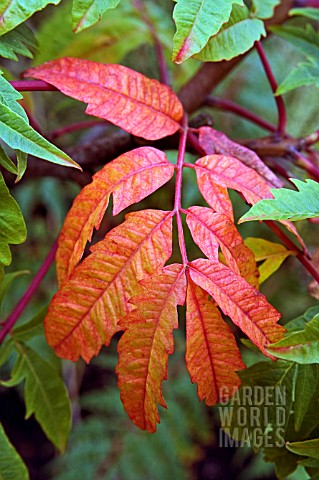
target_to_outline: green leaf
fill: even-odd
[[[286,336],[281,340],[275,343],[268,345],[267,350],[273,355],[279,358],[290,360],[302,364],[310,364],[319,363],[319,314],[307,323],[304,330],[291,333]]]
[[[73,0],[72,13],[72,28],[75,33],[79,32],[89,27],[95,23],[99,21],[102,16],[107,10],[115,8],[119,4],[120,0]]]
[[[260,39],[262,35],[266,35],[265,29],[262,20],[254,18],[250,18],[249,11],[246,7],[241,7],[234,4],[229,21],[223,26],[217,34],[211,37],[202,51],[194,56],[196,59],[207,62],[208,61],[214,61],[229,60],[247,51],[253,46],[254,42]]]
[[[307,456],[312,458],[319,459],[319,439],[311,439],[313,440],[308,440],[300,442],[287,442],[286,447],[287,449],[293,453],[304,456]]]
[[[287,92],[302,86],[308,86],[313,85],[319,88],[319,64],[314,65],[310,63],[300,63],[296,68],[291,71],[288,75],[280,84],[276,92],[276,95],[281,95],[287,93]]]
[[[290,16],[298,15],[302,16],[315,20],[319,21],[319,9],[317,8],[295,8],[289,11],[289,13]]]
[[[44,306],[31,320],[15,326],[13,332],[14,339],[20,342],[24,342],[33,338],[40,335],[43,335],[44,331],[43,322],[45,316],[47,312],[47,306]]]
[[[1,384],[8,387],[17,385],[25,379],[25,390],[26,418],[28,418],[34,413],[37,420],[50,441],[61,451],[65,450],[67,440],[70,428],[70,422],[71,416],[69,400],[65,386],[60,376],[53,367],[28,346],[15,340],[15,345],[18,355],[14,366],[11,373],[11,379],[7,381],[2,381]]]
[[[174,8],[173,17],[176,24],[176,33],[173,40],[173,47],[172,60],[179,64],[186,60],[203,49],[211,36],[216,35],[224,23],[228,21],[230,16],[233,3],[243,5],[242,0],[216,0],[212,2],[211,0],[179,0]]]
[[[229,404],[219,407],[222,429],[230,436],[238,441],[242,447],[247,444],[257,449],[267,446],[283,447],[283,438],[288,422],[293,399],[293,389],[296,367],[294,363],[280,360],[276,362],[258,362],[244,371],[238,372],[242,382],[241,386],[231,399]],[[249,434],[250,444],[246,441]],[[241,415],[245,409],[245,416]]]
[[[10,273],[4,276],[4,278],[0,286],[0,311],[1,313],[1,308],[6,294],[8,290],[16,278],[17,278],[23,275],[31,273],[27,270],[20,270],[22,271],[18,271]]]
[[[285,39],[289,41],[298,51],[306,56],[310,60],[314,62],[319,62],[319,35],[309,23],[304,28],[300,27],[292,26],[274,26],[270,28],[271,31]]]
[[[312,365],[304,364],[306,365],[298,365],[298,371],[296,380],[295,395],[294,411],[295,423],[295,429],[296,431],[300,430],[301,425],[303,421],[305,415],[307,411],[311,400],[314,394],[318,392],[319,380],[319,365],[316,364]]]
[[[11,196],[1,173],[0,174],[0,263],[7,266],[11,263],[11,253],[9,248],[9,244],[19,244],[25,242],[27,233],[25,223],[22,214],[18,205],[12,196]]]
[[[1,165],[10,172],[16,175],[17,175],[18,171],[17,167],[7,155],[1,145],[0,146],[0,165]]]
[[[262,19],[265,19],[270,18],[273,16],[275,7],[279,5],[280,4],[280,0],[253,0],[252,3],[251,12],[252,16]]]
[[[303,330],[308,322],[314,318],[318,313],[319,315],[319,305],[314,305],[306,310],[306,312],[302,315],[296,318],[291,320],[287,323],[285,324],[285,328],[290,332]]]
[[[23,99],[23,97],[20,93],[15,90],[7,80],[3,78],[2,73],[3,73],[0,69],[0,101],[6,105],[14,112],[19,115],[28,123],[28,118],[25,111],[22,106],[17,101]]]
[[[1,102],[1,94],[0,97],[0,135],[5,142],[12,148],[17,149],[43,159],[60,165],[77,168],[81,169],[68,155],[49,142],[31,127],[20,115],[16,113],[5,104]]]
[[[278,448],[266,448],[264,451],[264,457],[265,461],[274,463],[276,476],[280,480],[285,480],[290,477],[288,476],[295,471],[298,465],[297,462],[300,457],[297,456],[288,451],[285,448],[282,447]]]
[[[242,223],[246,221],[259,220],[286,220],[295,221],[319,216],[319,183],[309,179],[304,182],[297,179],[289,179],[295,184],[299,191],[284,188],[276,189],[270,189],[275,198],[273,199],[262,200],[255,204],[245,215],[241,217],[238,223]]]
[[[0,476],[1,480],[29,480],[29,474],[27,468],[19,455],[8,439],[6,435],[2,425],[0,423],[0,446],[1,444],[0,453]]]
[[[48,4],[52,4],[57,5],[62,0],[2,0],[0,7],[0,35],[2,35],[16,27],[18,25],[22,23],[30,17],[36,12],[45,8]]]
[[[10,147],[33,155],[48,161],[62,165],[81,169],[77,163],[72,160],[69,156],[45,139],[29,125],[29,120],[23,108],[17,101],[23,99],[22,95],[13,88],[10,83],[4,79],[0,69],[0,138],[7,143]],[[21,178],[21,174],[26,165],[26,158],[22,155],[18,154],[18,179]]]
[[[17,54],[19,54],[29,58],[33,58],[32,50],[36,49],[37,43],[33,33],[31,29],[25,25],[20,25],[12,31],[5,34],[0,37],[0,56],[8,59],[17,61],[18,59]]]
[[[53,58],[72,56],[89,59],[105,63],[120,63],[124,56],[144,43],[151,44],[152,40],[149,28],[142,20],[138,11],[132,7],[131,2],[121,2],[116,10],[109,10],[108,14],[103,16],[100,22],[95,25],[93,29],[87,29],[75,35],[72,31],[71,18],[69,14],[69,5],[63,2],[58,8],[54,9],[51,16],[42,23],[37,31],[37,37],[40,45],[46,45],[46,49],[40,49],[35,56],[34,64],[41,64]],[[169,35],[162,35],[166,42],[173,36],[173,28]],[[152,13],[156,11],[152,2]],[[163,14],[159,19],[163,21]],[[59,35],[55,35],[58,29]],[[51,41],[55,37],[55,42]]]
[[[0,347],[0,366],[1,366],[6,363],[10,355],[13,353],[14,349],[14,345],[13,341],[11,337],[7,336],[4,340]]]
[[[306,467],[319,468],[319,460],[317,459],[311,458],[307,458],[298,462],[299,464]]]
[[[27,153],[26,153],[22,151],[18,150],[16,151],[17,157],[17,163],[18,175],[17,173],[16,183],[21,180],[21,179],[25,172],[27,167]]]
[[[267,278],[277,271],[286,258],[291,255],[296,255],[296,252],[286,249],[283,245],[265,240],[261,238],[257,238],[249,237],[244,240],[245,245],[254,253],[255,258],[256,262],[263,262],[258,268],[260,273],[259,282],[260,284],[264,282]]]

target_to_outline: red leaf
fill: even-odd
[[[206,399],[206,405],[213,405],[223,400],[223,389],[226,395],[230,391],[234,392],[240,385],[240,380],[235,372],[247,368],[243,362],[233,334],[228,326],[223,320],[216,305],[204,290],[188,279],[186,322],[186,363],[192,382],[198,383],[198,395],[201,400]]]
[[[196,170],[198,187],[201,193],[208,204],[214,211],[225,214],[234,222],[233,207],[231,201],[228,194],[227,188],[219,185],[213,181],[210,174],[203,170],[199,169],[200,170]]]
[[[233,189],[242,193],[248,203],[252,204],[257,203],[260,199],[269,198],[273,198],[268,184],[260,176],[255,170],[245,166],[242,162],[231,156],[219,155],[208,155],[196,161],[195,166],[198,182],[201,182],[202,175],[208,175],[213,182],[225,187]]]
[[[55,295],[50,305],[45,321],[45,329],[48,342],[61,357],[75,361],[81,356],[88,362],[92,357],[98,353],[103,344],[108,344],[111,338],[119,328],[117,324],[120,319],[130,311],[128,300],[137,293],[138,281],[155,273],[162,270],[172,251],[172,212],[167,212],[156,210],[146,210],[128,214],[124,223],[110,231],[103,240],[91,248],[92,252],[74,271],[68,282]]]
[[[242,239],[233,222],[225,215],[213,212],[211,209],[203,207],[194,206],[187,209],[187,224],[190,229],[193,239],[207,257],[212,260],[218,261],[218,246],[220,246],[229,266],[235,273],[240,274],[237,264],[232,254],[231,249],[237,245],[243,243]]]
[[[141,147],[126,153],[122,155],[108,164],[93,176],[93,182],[85,187],[76,198],[65,220],[59,239],[59,246],[56,259],[57,263],[57,273],[60,286],[66,281],[81,258],[87,242],[91,240],[93,229],[98,229],[108,204],[110,194],[113,193],[113,215],[117,214],[128,206],[141,200],[156,190],[170,179],[174,172],[174,167],[169,162],[163,152],[151,147]]]
[[[121,338],[118,345],[119,359],[117,370],[122,402],[127,413],[134,423],[139,427],[150,432],[156,431],[156,423],[160,421],[157,407],[157,403],[166,407],[161,388],[162,381],[167,379],[168,361],[168,355],[172,353],[174,348],[172,330],[178,327],[177,310],[177,305],[183,305],[185,301],[186,280],[183,266],[175,264],[164,268],[163,273],[140,282],[144,288],[142,293],[134,297],[130,302],[136,306],[135,310],[130,313],[120,322],[120,326],[127,329]]]
[[[61,58],[30,69],[25,72],[24,76],[36,78],[52,84],[65,94],[78,100],[88,103],[87,114],[106,119],[134,135],[142,137],[148,140],[155,140],[175,133],[180,127],[179,122],[183,115],[183,106],[170,88],[154,79],[150,79],[135,71],[121,65],[103,64],[77,58]]]
[[[205,150],[206,154],[215,154],[228,155],[236,158],[244,164],[257,172],[273,186],[279,188],[283,186],[283,183],[277,177],[265,164],[258,156],[255,152],[231,140],[224,134],[209,127],[199,127],[199,145]]]
[[[235,274],[227,267],[218,262],[210,260],[199,259],[189,263],[190,271],[190,275],[193,281],[211,295],[224,313],[229,316],[264,354],[272,358],[267,352],[265,348],[269,343],[273,343],[282,338],[285,329],[277,323],[281,315],[267,302],[266,297],[252,287],[242,278]]]
[[[218,261],[218,247],[219,245],[228,265],[235,273],[242,276],[246,279],[250,279],[254,286],[258,286],[258,278],[259,274],[253,253],[249,249],[244,243],[240,235],[233,222],[225,215],[219,213],[215,213],[209,208],[195,206],[188,209],[187,218],[186,220],[191,232],[193,239],[207,257],[212,260]]]

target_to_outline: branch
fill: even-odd
[[[209,96],[205,98],[204,104],[210,107],[219,109],[224,111],[228,111],[238,115],[239,116],[273,133],[277,132],[276,131],[276,127],[261,117],[234,102],[227,99],[222,99],[217,97]]]

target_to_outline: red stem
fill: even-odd
[[[50,134],[50,138],[55,139],[58,137],[71,133],[75,131],[87,128],[100,124],[107,123],[100,120],[87,120],[89,121],[85,121],[68,125],[55,130]]]
[[[209,107],[220,109],[224,111],[228,111],[238,115],[243,118],[273,133],[277,132],[277,128],[273,125],[259,116],[243,107],[229,100],[216,97],[212,96],[207,96],[204,102],[204,105],[211,106]]]
[[[0,332],[0,344],[6,336],[12,329],[19,318],[21,314],[33,296],[54,260],[58,245],[57,241],[55,241],[49,253],[43,262],[38,271],[34,277],[31,283],[18,303],[12,312],[4,323]]]
[[[308,172],[316,181],[319,181],[319,169],[306,157],[295,149],[291,149],[290,152],[296,160],[296,165],[302,168]]]
[[[255,44],[256,49],[258,53],[266,74],[272,90],[275,95],[278,86],[270,65],[261,42],[257,41]],[[285,134],[287,120],[286,115],[286,111],[282,96],[279,95],[274,97],[277,106],[278,112],[278,125],[277,130],[278,134],[283,135]]]
[[[298,259],[313,277],[319,284],[319,273],[314,266],[306,257],[303,253],[277,225],[274,221],[264,221],[268,226],[283,242],[290,250],[298,251],[297,257]]]
[[[160,81],[165,85],[169,85],[169,76],[167,67],[163,51],[162,43],[160,41],[153,23],[147,14],[145,6],[141,0],[134,0],[135,7],[141,14],[143,20],[148,26],[152,36],[154,42],[156,53],[158,65]]]
[[[182,260],[185,267],[188,263],[186,248],[181,217],[180,212],[181,208],[182,186],[182,177],[184,161],[186,148],[187,134],[187,117],[185,113],[182,121],[182,125],[183,129],[180,135],[179,147],[178,151],[177,164],[177,169],[175,189],[175,198],[174,211],[176,215],[178,231],[178,237]]]
[[[44,81],[40,80],[35,80],[27,81],[29,80],[24,80],[22,81],[11,81],[9,82],[16,90],[21,92],[24,91],[57,91],[58,89],[52,85],[51,85]]]

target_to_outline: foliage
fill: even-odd
[[[282,479],[288,477],[297,467],[299,463],[308,467],[307,462],[312,458],[317,458],[318,430],[319,423],[318,410],[318,352],[315,346],[312,352],[307,358],[303,355],[291,354],[287,360],[279,360],[275,363],[263,362],[256,363],[240,374],[242,383],[238,391],[227,405],[226,401],[220,408],[223,428],[226,433],[236,439],[238,445],[250,444],[257,450],[261,448],[266,460],[274,462],[278,478]],[[317,305],[308,310],[304,316],[296,318],[286,324],[288,331],[287,335],[282,342],[292,345],[296,334],[300,339],[304,334],[302,328],[306,332],[310,331],[312,322],[317,321],[319,309]],[[268,388],[269,393],[268,398],[261,399],[255,396],[255,402],[248,404],[245,400],[247,389],[256,384]],[[244,406],[246,410],[245,420],[238,424],[238,419],[242,418],[235,413]],[[261,428],[256,429],[256,418],[261,419]],[[311,465],[316,468],[312,473],[318,473],[318,465]],[[270,350],[274,353],[275,348]]]
[[[10,245],[25,242],[27,232],[21,209],[6,186],[19,182],[17,194],[31,176],[51,175],[74,181],[82,186],[66,216],[58,239],[0,331],[1,388],[16,387],[24,399],[27,419],[33,414],[49,441],[61,452],[65,452],[71,427],[71,408],[75,424],[66,454],[50,465],[56,479],[76,478],[80,467],[83,478],[191,478],[190,469],[211,440],[215,421],[203,404],[195,403],[192,382],[197,384],[197,397],[209,407],[217,404],[226,443],[252,447],[275,465],[278,478],[288,477],[300,464],[313,479],[318,473],[318,306],[282,326],[279,322],[281,314],[258,289],[290,257],[297,257],[318,282],[319,274],[301,235],[291,221],[318,217],[318,130],[298,139],[287,133],[286,108],[282,95],[300,86],[318,86],[318,12],[312,2],[294,10],[278,0],[178,1],[171,7],[157,4],[155,0],[124,2],[117,0],[75,0],[71,2],[14,0],[0,5],[0,54],[5,60],[0,77],[0,226],[0,306],[2,311],[32,260],[27,258],[5,276],[3,269],[12,263]],[[278,118],[277,126],[229,100],[206,96],[254,46],[277,104]],[[271,29],[307,59],[277,83],[261,41]],[[112,352],[116,341],[118,354],[117,373],[120,398],[115,386],[79,394],[84,363],[69,364],[82,358],[93,366],[99,362],[116,363]],[[193,115],[202,107],[214,107],[234,113],[271,133],[269,137],[233,140],[237,131],[213,125],[208,116]],[[30,222],[30,208],[40,200],[48,211],[65,212],[71,197],[57,182],[51,191],[44,184],[29,195],[31,202],[20,201],[32,242],[44,232]],[[0,459],[0,471],[4,478],[28,478],[27,468],[1,428],[0,435],[4,453]],[[17,321],[35,295],[55,256],[59,288],[51,300],[55,284],[45,293],[40,314],[32,306],[22,323]],[[264,232],[235,226],[237,217],[240,224],[252,219],[265,220],[284,245],[262,238]],[[43,94],[43,108],[38,102],[41,94],[23,96],[18,92],[27,90],[55,91]],[[150,438],[131,424],[124,414],[120,401],[133,424],[155,434]],[[281,187],[293,176],[304,180],[292,179],[298,191]],[[170,382],[162,388],[174,350]],[[85,103],[85,114],[98,118],[78,123]],[[187,381],[181,357],[184,347],[186,365],[191,381]],[[66,134],[70,135],[59,149],[53,142]],[[58,228],[48,214],[47,233]],[[261,388],[263,400],[249,401]],[[237,89],[231,77],[225,91]],[[7,80],[22,72],[24,81]],[[164,458],[156,473],[151,465]],[[276,402],[272,402],[267,392],[276,392]],[[67,373],[76,376],[75,388]],[[162,415],[167,401],[170,413]],[[245,348],[236,341],[242,335]],[[199,61],[209,63],[198,70]],[[61,34],[52,42],[58,27]],[[79,130],[89,128],[84,136]]]
[[[297,179],[290,179],[293,184],[298,188],[298,191],[285,189],[271,190],[275,198],[268,200],[263,200],[251,208],[239,221],[260,220],[265,220],[269,219],[276,220],[287,220],[295,221],[310,218],[319,217],[319,184],[312,180],[308,179],[304,182]]]

